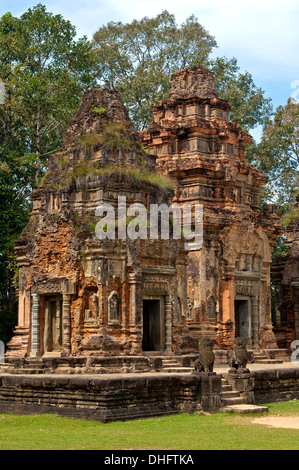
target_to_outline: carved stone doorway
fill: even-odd
[[[45,296],[44,319],[44,353],[54,352],[58,353],[62,351],[63,347],[63,334],[62,311],[62,295],[56,296]]]
[[[235,300],[235,337],[249,338],[250,333],[249,328],[250,328],[249,319],[249,301],[247,300]]]
[[[161,304],[159,299],[143,299],[143,326],[142,349],[144,351],[161,351],[162,349],[161,320]]]

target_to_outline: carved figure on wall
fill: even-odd
[[[250,357],[249,353],[247,350],[247,339],[240,337],[236,337],[238,338],[234,338],[233,345],[233,349],[230,353],[229,358],[230,373],[243,372],[249,372],[249,369],[245,368]]]
[[[212,296],[210,296],[207,303],[207,313],[208,319],[215,319],[216,315],[216,301],[214,297]]]
[[[208,338],[199,338],[199,355],[198,359],[194,362],[194,369],[198,372],[213,372],[213,370],[215,358],[213,350],[213,341],[212,341]]]
[[[120,321],[120,312],[119,297],[117,293],[116,292],[112,292],[109,297],[108,302],[108,322],[111,323],[119,323]]]

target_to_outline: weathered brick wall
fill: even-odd
[[[118,376],[103,378],[92,376],[81,377],[75,376],[44,376],[36,377],[28,376],[4,375],[0,376],[0,412],[25,414],[48,413],[71,417],[89,419],[105,422],[123,419],[132,419],[189,412],[193,412],[197,410],[216,411],[220,408],[221,377],[217,375],[208,376],[206,373],[199,375],[182,376],[176,375],[147,375],[126,377]]]
[[[266,370],[256,371],[253,373],[254,381],[253,389],[256,403],[269,403],[281,401],[286,401],[294,399],[299,399],[299,367],[290,369],[286,369]]]

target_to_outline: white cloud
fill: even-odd
[[[290,92],[290,85],[293,80],[299,79],[299,63],[298,59],[299,41],[298,29],[299,7],[298,0],[225,0],[183,0],[151,0],[145,3],[138,0],[112,0],[108,2],[103,0],[1,0],[1,14],[9,11],[18,16],[32,6],[40,2],[46,5],[49,11],[62,14],[64,18],[69,19],[76,27],[79,36],[86,35],[90,38],[98,28],[110,21],[130,22],[134,19],[140,19],[145,16],[153,17],[165,10],[175,15],[176,19],[179,24],[185,21],[188,16],[194,14],[202,25],[215,37],[219,47],[216,53],[221,56],[236,57],[241,68],[250,72],[259,86],[279,95],[281,86],[282,102]]]

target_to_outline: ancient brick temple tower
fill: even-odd
[[[246,165],[244,155],[245,148],[251,137],[234,123],[229,122],[229,103],[217,98],[213,74],[205,70],[191,68],[173,74],[169,99],[158,102],[153,108],[154,121],[141,135],[144,147],[157,156],[157,170],[176,179],[177,184],[174,201],[182,205],[186,203],[203,204],[204,224],[204,242],[201,250],[188,252],[188,301],[186,321],[193,337],[208,336],[216,341],[216,348],[230,348],[235,336],[248,337],[250,347],[277,348],[271,320],[270,277],[271,251],[276,239],[282,232],[274,206],[265,205],[261,211],[259,205],[259,193],[268,178],[262,172]]]
[[[295,212],[297,216],[288,226],[286,230],[286,244],[290,250],[286,254],[279,257],[273,262],[272,269],[272,277],[275,290],[275,294],[276,300],[275,304],[276,312],[276,318],[274,332],[277,339],[278,346],[282,348],[289,348],[294,340],[299,340],[299,219],[298,215],[299,211],[299,196],[297,196],[295,207]]]
[[[52,156],[45,180],[32,195],[33,209],[29,223],[17,244],[17,257],[20,269],[18,326],[8,348],[7,356],[84,355],[138,355],[148,351],[168,354],[181,351],[186,309],[186,258],[182,241],[144,238],[136,240],[118,236],[121,223],[125,233],[131,220],[126,214],[115,228],[118,233],[115,238],[99,239],[94,232],[100,218],[95,215],[100,204],[107,204],[118,212],[120,200],[125,211],[135,203],[149,209],[150,204],[171,204],[174,192],[169,187],[169,181],[155,173],[155,157],[144,153],[119,94],[110,90],[94,89],[85,94],[67,133],[64,151]],[[111,229],[110,225],[103,228],[102,233]]]

